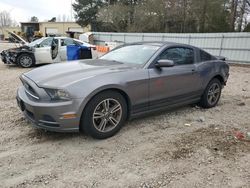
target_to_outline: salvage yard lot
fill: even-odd
[[[81,133],[57,133],[47,132],[33,128],[24,118],[17,106],[15,97],[17,88],[21,85],[19,77],[22,73],[30,70],[20,68],[16,66],[7,66],[0,61],[0,180],[0,187],[121,187],[232,187],[250,187],[250,140],[236,140],[233,133],[238,129],[244,133],[250,132],[250,68],[245,67],[231,67],[229,81],[223,92],[222,97],[217,107],[210,109],[202,109],[196,106],[188,106],[130,121],[125,126],[118,134],[111,138],[104,140],[95,140]]]

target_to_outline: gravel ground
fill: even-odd
[[[238,67],[231,67],[230,78],[224,90],[218,106],[212,109],[203,109],[196,107],[188,106],[127,122],[123,129],[114,137],[104,140],[95,140],[81,133],[69,134],[47,132],[33,128],[30,123],[25,120],[16,104],[15,97],[17,89],[21,84],[18,78],[20,74],[29,70],[13,66],[7,66],[0,62],[0,180],[0,187],[132,187],[195,187],[199,188],[208,187],[250,187],[250,139],[237,140],[234,136],[235,132],[240,131],[244,133],[250,132],[250,68]]]

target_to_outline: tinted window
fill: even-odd
[[[194,53],[193,49],[188,48],[176,47],[177,48],[172,48],[168,49],[160,55],[160,59],[164,59],[173,60],[176,65],[177,65],[194,64]]]
[[[200,52],[200,56],[201,62],[205,61],[209,61],[212,60],[212,56],[206,52],[201,50]]]
[[[117,49],[110,52],[101,57],[100,59],[111,60],[120,62],[124,63],[135,64],[143,64],[147,62],[150,58],[159,48],[158,46],[150,45],[129,45]]]

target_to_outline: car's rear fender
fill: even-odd
[[[215,61],[217,62],[213,62],[213,66],[211,71],[208,75],[204,80],[203,85],[203,89],[205,89],[208,84],[213,78],[217,78],[219,81],[220,79],[220,81],[223,86],[226,85],[227,80],[229,76],[229,67],[225,62],[221,61]]]

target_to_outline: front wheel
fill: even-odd
[[[17,61],[18,65],[19,65],[24,68],[29,68],[33,66],[34,64],[34,57],[32,55],[28,54],[21,54],[17,59]]]
[[[95,138],[100,139],[104,139],[112,136],[118,132],[124,124],[126,120],[127,116],[127,106],[126,102],[124,98],[120,93],[113,91],[106,91],[95,95],[87,105],[82,115],[81,124],[81,129],[86,133]]]
[[[211,108],[217,105],[217,104],[219,100],[221,95],[222,85],[220,81],[216,78],[215,78],[210,81],[205,90],[200,102],[200,105],[205,108]]]

